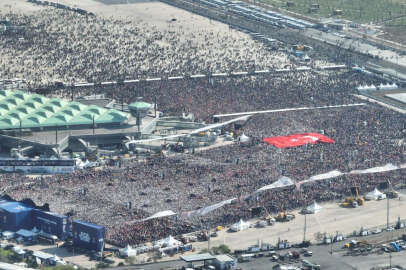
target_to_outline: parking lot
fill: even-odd
[[[381,248],[382,243],[388,243],[406,233],[406,228],[388,232],[384,231],[378,234],[374,234],[364,237],[349,237],[343,241],[337,242],[330,245],[316,245],[310,246],[307,250],[312,251],[312,256],[306,256],[301,252],[302,248],[293,248],[275,251],[277,256],[282,255],[286,258],[288,253],[292,254],[296,251],[300,254],[300,258],[293,258],[281,260],[279,259],[275,261],[270,255],[270,252],[259,252],[248,261],[238,263],[237,267],[246,270],[268,270],[278,263],[285,264],[291,264],[301,266],[302,260],[306,260],[316,265],[320,265],[321,269],[333,270],[337,269],[344,270],[351,270],[355,269],[362,270],[369,270],[374,266],[378,266],[389,265],[390,254],[392,265],[406,265],[406,249],[399,252],[383,252]],[[348,248],[343,248],[345,244],[352,240],[358,241],[363,240],[377,247],[368,253],[352,253],[351,256]],[[172,260],[174,261],[161,262],[153,264],[138,265],[137,268],[146,270],[161,269],[178,269],[187,264],[179,260]],[[125,266],[118,269],[134,269],[133,267]]]

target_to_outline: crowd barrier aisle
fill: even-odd
[[[88,82],[81,82],[73,83],[72,85],[64,84],[65,87],[90,87],[100,85],[106,86],[107,85],[126,84],[130,84],[146,82],[153,82],[169,80],[170,81],[178,80],[195,79],[212,78],[231,77],[235,77],[254,76],[272,74],[292,72],[303,72],[317,70],[339,70],[349,68],[345,65],[332,65],[328,66],[321,66],[316,69],[304,66],[293,69],[288,68],[271,70],[256,70],[251,72],[245,71],[234,71],[229,73],[225,72],[222,72],[210,74],[179,75],[178,76],[160,77],[141,79],[128,79],[121,81],[111,81],[94,83]]]

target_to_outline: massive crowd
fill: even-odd
[[[50,8],[31,15],[15,14],[0,14],[14,24],[27,26],[22,38],[13,35],[3,36],[0,40],[0,48],[2,52],[0,77],[24,77],[33,88],[51,84],[56,81],[63,82],[67,84],[86,81],[95,82],[160,76],[203,73],[211,73],[238,70],[273,68],[278,68],[292,64],[285,53],[277,52],[270,52],[263,44],[255,42],[246,35],[233,35],[216,32],[201,31],[192,33],[179,31],[171,28],[162,31],[144,22],[121,21],[115,19],[80,15],[70,11]]]
[[[377,184],[389,178],[396,184],[404,184],[404,171],[357,176],[351,175],[321,182],[304,184],[301,191],[269,191],[247,199],[243,199],[203,217],[188,219],[181,217],[143,222],[133,222],[154,213],[170,209],[177,213],[183,213],[234,197],[244,198],[257,189],[273,182],[283,175],[298,181],[336,169],[343,172],[380,166],[388,163],[405,164],[405,147],[402,143],[406,130],[405,122],[402,115],[377,105],[369,104],[365,106],[299,112],[287,112],[253,116],[243,128],[243,132],[253,140],[248,146],[237,144],[212,149],[194,154],[176,154],[166,158],[160,157],[152,158],[143,163],[132,163],[121,169],[113,168],[79,171],[71,175],[63,175],[32,182],[29,186],[21,184],[27,180],[14,181],[22,176],[3,176],[4,187],[10,187],[5,192],[16,199],[31,198],[39,204],[49,202],[52,211],[63,213],[73,212],[75,217],[106,225],[109,232],[109,241],[119,245],[140,243],[168,235],[190,231],[204,224],[227,224],[251,215],[250,208],[263,205],[272,212],[300,207],[314,200],[323,201],[338,199],[348,194],[351,186],[356,184],[361,187],[361,192],[370,191]],[[283,78],[296,77],[296,80],[283,80],[279,77],[268,79],[229,79],[212,85],[208,82],[182,82],[169,84],[164,88],[156,88],[160,107],[176,114],[188,109],[200,118],[209,120],[212,112],[234,112],[270,108],[282,108],[302,105],[319,105],[353,103],[359,101],[351,95],[354,84],[366,82],[361,76],[350,72],[339,74],[286,74]],[[304,132],[321,132],[335,140],[335,144],[321,144],[285,149],[277,149],[262,142],[262,138]],[[184,96],[171,94],[182,89],[188,94]],[[226,95],[227,89],[233,92],[234,98]],[[132,210],[125,206],[132,201]],[[124,94],[128,91],[127,87],[122,87]]]
[[[235,144],[192,154],[181,153],[167,157],[155,157],[140,163],[131,163],[124,167],[83,170],[72,174],[33,179],[19,175],[0,175],[1,191],[18,200],[30,198],[37,204],[50,203],[50,210],[107,226],[109,242],[117,245],[136,244],[186,232],[209,225],[228,224],[242,218],[249,218],[253,207],[263,206],[272,212],[304,206],[314,200],[325,201],[338,199],[348,194],[351,186],[359,185],[362,193],[368,191],[388,178],[395,184],[405,184],[404,170],[385,173],[345,176],[315,183],[306,183],[301,189],[270,191],[246,197],[257,189],[273,182],[283,175],[299,181],[314,175],[337,169],[344,172],[354,169],[364,169],[389,163],[398,164],[405,163],[405,150],[406,122],[402,115],[377,105],[367,104],[366,106],[310,111],[255,115],[241,129],[253,141],[247,145]],[[254,62],[257,69],[279,67],[292,64],[285,53],[267,51],[262,45],[247,38],[236,39],[229,36],[217,36],[210,33],[195,33],[195,37],[174,35],[171,31],[160,32],[147,25],[135,25],[109,19],[83,17],[58,10],[46,10],[37,15],[27,16],[13,14],[10,19],[29,24],[32,30],[27,32],[23,42],[10,42],[10,37],[0,37],[0,47],[2,52],[0,76],[22,77],[35,86],[54,80],[68,81],[77,80],[107,80],[139,74],[151,76],[166,73],[221,71],[238,68],[245,69]],[[211,121],[211,114],[280,108],[355,103],[360,101],[353,96],[357,85],[380,84],[379,80],[349,71],[331,72],[312,71],[246,78],[202,79],[109,87],[101,86],[82,90],[75,94],[103,93],[112,98],[130,103],[138,95],[151,102],[156,98],[160,110],[168,114],[193,113],[198,120]],[[304,132],[321,132],[334,139],[336,144],[321,144],[285,149],[277,149],[262,142],[262,138]],[[231,204],[202,217],[188,219],[184,215],[143,222],[135,222],[156,212],[170,209],[177,213],[183,213],[234,197],[240,198]]]

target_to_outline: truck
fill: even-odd
[[[290,213],[285,212],[287,211],[283,211],[279,213],[275,218],[276,221],[281,222],[287,222],[293,220],[295,217],[295,215]]]
[[[341,204],[342,207],[349,208],[357,208],[355,207],[360,206],[364,205],[365,202],[363,198],[359,195],[359,191],[358,187],[351,187],[351,190],[352,196],[346,197],[344,201]]]
[[[254,254],[241,254],[240,256],[239,254],[238,261],[238,262],[242,263],[243,262],[247,262],[251,261],[251,260],[254,256]]]
[[[401,249],[397,243],[395,242],[391,242],[390,245],[392,248],[394,252],[398,252],[402,250]]]

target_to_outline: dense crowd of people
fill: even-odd
[[[0,40],[0,47],[2,52],[0,77],[24,77],[31,87],[40,87],[58,81],[68,84],[85,81],[94,82],[151,77],[167,75],[210,73],[245,70],[250,69],[279,68],[292,64],[287,55],[281,52],[270,51],[262,44],[242,35],[203,31],[193,33],[178,31],[174,29],[160,30],[144,22],[120,21],[115,19],[80,15],[71,11],[49,8],[32,15],[14,14],[0,14],[14,24],[27,26],[22,38],[17,38],[13,35],[3,36]]]
[[[0,191],[18,200],[30,198],[37,204],[50,203],[50,210],[106,226],[109,242],[117,245],[136,244],[219,224],[229,224],[241,218],[249,218],[253,207],[263,206],[271,212],[302,207],[313,201],[327,201],[339,199],[348,194],[352,185],[357,185],[363,193],[390,178],[394,184],[405,184],[405,170],[382,173],[346,176],[302,185],[300,189],[272,190],[249,196],[256,190],[275,181],[283,175],[297,181],[336,169],[345,172],[388,164],[405,164],[405,150],[406,123],[403,115],[369,102],[366,106],[258,115],[254,116],[240,130],[251,139],[251,143],[245,145],[237,143],[192,154],[179,153],[168,157],[153,157],[144,162],[135,162],[121,168],[86,169],[70,174],[35,179],[15,174],[0,175]],[[106,80],[144,75],[214,72],[235,69],[245,69],[254,63],[256,69],[281,67],[292,64],[285,53],[268,51],[260,44],[250,39],[203,32],[191,36],[159,31],[148,25],[139,25],[97,17],[85,17],[65,11],[48,9],[31,16],[14,14],[10,20],[30,25],[22,42],[10,42],[11,37],[0,37],[1,59],[0,77],[22,77],[35,87],[54,80],[68,82]],[[344,104],[360,102],[353,95],[358,85],[380,84],[379,80],[355,72],[307,71],[253,77],[167,81],[135,85],[101,86],[80,89],[75,95],[97,94],[102,93],[111,98],[128,103],[141,95],[147,103],[157,100],[158,109],[166,114],[193,113],[197,119],[209,122],[212,114],[295,107]],[[304,132],[323,133],[335,140],[335,144],[318,144],[292,148],[278,149],[262,142],[262,138]],[[234,197],[239,198],[232,203],[205,216],[189,218],[182,214]],[[175,217],[139,222],[142,218],[163,210],[172,210],[180,215]],[[60,91],[53,94],[70,96],[66,92]]]
[[[346,172],[356,169],[365,169],[390,163],[405,164],[405,147],[402,143],[406,130],[405,122],[401,114],[373,104],[365,106],[259,115],[253,116],[241,129],[253,141],[247,145],[234,144],[191,154],[176,154],[169,157],[156,157],[140,163],[131,163],[126,167],[79,171],[71,175],[56,176],[38,181],[30,180],[30,186],[22,185],[27,180],[15,181],[7,178],[17,179],[21,176],[4,176],[5,187],[11,185],[5,192],[16,199],[31,198],[40,204],[49,202],[52,211],[63,213],[74,212],[75,218],[84,219],[107,226],[110,242],[119,245],[140,243],[168,235],[186,232],[201,227],[202,222],[207,225],[226,224],[251,216],[250,208],[262,205],[272,212],[300,207],[315,201],[325,201],[339,199],[348,194],[351,186],[358,184],[363,192],[370,191],[379,183],[389,178],[395,183],[404,183],[404,170],[397,172],[370,174],[359,176],[350,175],[326,181],[304,184],[301,190],[289,191],[267,191],[256,196],[245,198],[259,188],[275,181],[283,175],[299,181],[315,175],[335,170]],[[338,74],[331,73],[323,75],[308,73],[288,74],[270,79],[228,79],[213,83],[180,81],[155,89],[160,107],[175,114],[187,110],[208,121],[213,112],[234,112],[284,107],[355,103],[357,99],[351,96],[355,84],[375,82],[350,72]],[[335,140],[335,144],[321,144],[282,149],[278,149],[262,142],[262,138],[303,132],[314,132],[323,133]],[[142,222],[135,222],[158,211],[171,210],[177,213],[186,213],[233,197],[244,198],[202,217],[187,219],[182,216]],[[130,89],[123,86],[115,89],[127,93]],[[226,95],[227,89],[233,92],[235,100]],[[187,94],[182,97],[179,89],[183,89]],[[129,201],[133,204],[131,210],[126,206]],[[145,99],[150,98],[145,90]],[[174,96],[170,91],[179,91]]]

